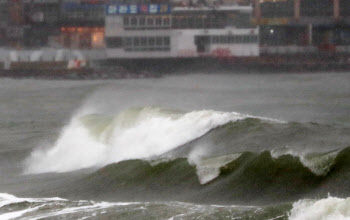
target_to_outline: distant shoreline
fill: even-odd
[[[210,57],[190,58],[184,58],[176,59],[172,58],[146,59],[122,59],[106,60],[93,63],[85,67],[68,69],[65,63],[45,62],[16,62],[13,69],[6,69],[0,64],[0,77],[15,78],[61,79],[113,79],[146,78],[157,78],[166,75],[196,73],[210,73],[215,72],[230,73],[234,74],[239,73],[289,73],[348,72],[350,69],[350,63],[346,57],[328,56],[316,57],[294,56],[292,57],[267,57],[245,58],[214,58]]]
[[[159,75],[153,74],[146,72],[113,72],[106,70],[104,71],[103,69],[97,70],[87,68],[85,69],[80,69],[72,70],[64,69],[58,70],[58,69],[26,70],[0,70],[0,78],[25,79],[36,79],[69,80],[89,80],[118,79],[130,79],[153,78],[159,78]]]

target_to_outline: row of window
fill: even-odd
[[[123,16],[123,24],[125,29],[159,28],[180,28],[184,29],[189,28],[220,28],[224,27],[225,23],[224,21],[212,16],[174,16],[171,20],[170,16]]]
[[[214,35],[210,37],[210,42],[213,44],[232,44],[257,43],[258,41],[258,36],[256,35],[218,35]]]
[[[155,37],[151,36],[153,37],[118,37],[106,38],[106,41],[107,47],[112,48],[123,48],[127,51],[169,51],[170,49],[170,37]]]
[[[152,28],[169,28],[171,24],[171,21],[169,16],[124,16],[123,19],[124,28],[129,29]]]
[[[170,46],[170,37],[125,37],[127,38],[123,38],[123,45],[125,45],[126,47],[135,46],[133,47],[144,46],[151,46],[149,47],[158,46]]]
[[[212,13],[210,14],[175,14],[170,16],[168,15],[143,15],[123,16],[123,24],[125,29],[141,29],[145,28],[149,29],[151,28],[158,29],[162,28],[163,29],[171,28],[178,29],[198,29],[223,28],[227,26],[247,27],[250,26],[250,19],[248,14],[234,14],[236,13],[226,14]]]
[[[112,48],[124,48],[127,50],[168,50],[170,47],[170,37],[123,37],[125,38],[119,37],[114,37],[110,38],[106,38],[107,47]],[[196,44],[239,44],[258,43],[259,39],[257,35],[214,35],[210,36],[197,36],[195,39]]]

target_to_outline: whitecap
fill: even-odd
[[[289,220],[320,220],[318,219],[327,220],[350,220],[350,198],[345,199],[333,197],[329,197],[324,199],[318,200],[301,200],[293,204],[293,207],[289,215]]]

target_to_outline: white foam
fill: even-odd
[[[0,208],[1,208],[8,205],[16,204],[25,202],[32,203],[43,203],[50,202],[63,201],[67,201],[67,200],[60,198],[56,197],[52,198],[39,198],[41,199],[33,198],[19,198],[10,194],[4,193],[0,193]],[[41,205],[39,206],[33,207],[22,210],[11,212],[5,213],[0,215],[0,220],[5,220],[18,218],[22,216],[26,213],[32,212],[39,209],[45,205]]]
[[[22,216],[26,213],[32,212],[35,211],[44,206],[43,204],[42,206],[34,207],[35,208],[30,208],[23,210],[12,212],[7,213],[3,214],[0,215],[0,220],[8,220],[18,218]]]
[[[105,209],[116,206],[125,206],[133,204],[138,204],[136,203],[114,203],[102,202],[98,202],[100,203],[95,203],[91,205],[89,205],[78,207],[71,207],[49,213],[41,214],[33,216],[27,219],[30,220],[37,220],[42,219],[55,217],[63,215],[71,214],[75,213],[79,213],[94,212],[98,210]]]
[[[134,205],[139,203],[135,202],[131,203],[121,202],[114,203],[104,202],[97,202],[81,200],[79,201],[71,201],[64,199],[56,197],[50,198],[19,198],[10,194],[4,193],[0,193],[0,209],[5,206],[10,205],[14,205],[19,203],[26,202],[31,203],[29,207],[23,209],[5,213],[0,215],[0,220],[5,220],[14,219],[18,218],[31,220],[49,218],[65,215],[67,214],[92,212],[112,207]],[[34,212],[38,210],[40,212]]]
[[[350,220],[350,198],[343,199],[341,198],[329,197],[327,198],[316,201],[312,200],[301,200],[293,204],[293,208],[288,216],[290,220]]]
[[[66,199],[58,198],[60,197],[48,198],[42,198],[38,199],[34,198],[19,198],[10,194],[4,193],[0,193],[0,208],[1,208],[7,205],[19,203],[26,202],[35,202],[40,203],[50,201],[67,201]]]

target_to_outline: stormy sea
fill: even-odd
[[[350,74],[346,73],[276,73],[270,74],[247,73],[213,73],[199,73],[164,76],[156,79],[83,80],[0,79],[0,219],[156,219],[173,220],[208,219],[331,220],[350,219]]]

